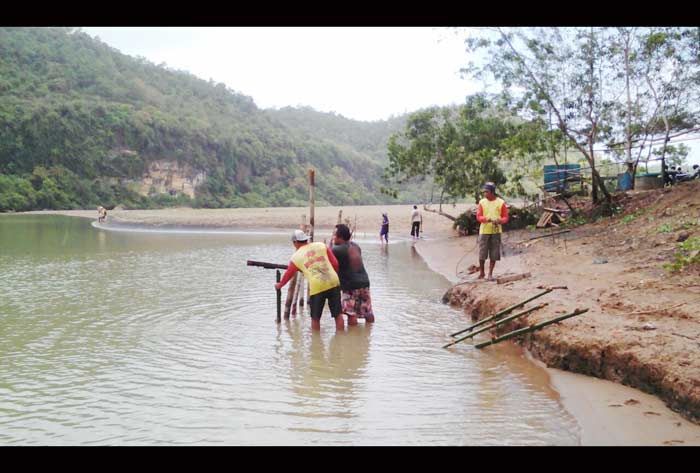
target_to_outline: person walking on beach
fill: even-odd
[[[387,213],[382,213],[382,222],[380,232],[380,242],[382,245],[386,242],[387,245],[388,243],[389,221]]]
[[[411,235],[415,241],[419,238],[419,233],[421,229],[422,225],[422,216],[416,205],[414,205],[413,208],[414,209],[411,215],[412,226],[411,231]]]
[[[500,256],[502,225],[506,224],[509,220],[508,209],[505,201],[496,195],[496,188],[495,184],[491,182],[486,182],[482,188],[484,196],[479,202],[477,209],[477,221],[480,222],[479,237],[479,261],[480,273],[477,279],[483,279],[485,276],[485,262],[488,256],[489,260],[489,266],[488,281],[493,280],[493,272],[496,262],[500,260]]]
[[[369,277],[363,264],[361,248],[354,242],[350,241],[352,234],[348,226],[343,224],[338,224],[335,228],[332,251],[338,261],[339,268],[338,273],[340,281],[341,291],[342,310],[348,317],[348,325],[357,325],[357,318],[364,318],[367,324],[375,321],[372,308]]]
[[[340,281],[337,273],[338,269],[338,261],[332,251],[321,242],[309,243],[309,237],[301,230],[294,230],[292,237],[292,243],[296,250],[292,256],[287,269],[280,282],[275,284],[275,289],[278,290],[285,286],[297,271],[302,271],[310,286],[309,295],[310,302],[309,307],[312,320],[312,330],[320,331],[320,319],[327,299],[331,315],[335,320],[336,330],[344,330],[344,321],[342,315],[340,287]]]

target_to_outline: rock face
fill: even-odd
[[[148,169],[138,184],[138,192],[142,195],[149,195],[153,192],[161,194],[167,193],[171,195],[185,194],[191,198],[195,198],[195,188],[207,178],[205,172],[197,172],[188,165],[181,166],[175,161],[159,160],[151,162]]]

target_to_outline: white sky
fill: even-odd
[[[432,105],[464,104],[465,97],[482,89],[481,84],[460,77],[459,70],[468,63],[469,58],[463,43],[465,30],[458,34],[455,29],[423,27],[83,27],[82,30],[126,54],[133,56],[142,56],[157,64],[165,63],[168,67],[187,71],[203,79],[221,82],[236,91],[252,97],[259,107],[309,106],[320,111],[338,113],[349,118],[368,121],[384,119]],[[691,151],[687,161],[691,164],[700,162],[700,141],[688,141]]]
[[[306,105],[320,111],[338,113],[349,118],[369,121],[382,119],[428,106],[463,103],[466,96],[478,91],[479,85],[460,78],[459,69],[468,63],[462,35],[458,37],[452,29],[423,27],[203,27],[197,28],[147,27],[83,27],[84,31],[129,55],[142,56],[157,64],[165,63],[171,68],[186,70],[203,79],[224,83],[235,91],[251,96],[260,108]]]

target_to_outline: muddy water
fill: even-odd
[[[275,325],[274,271],[244,266],[247,259],[285,263],[293,250],[286,235],[241,233],[124,232],[94,228],[89,220],[61,216],[0,216],[0,444],[127,444],[476,445],[578,445],[579,429],[573,418],[563,410],[543,371],[514,350],[441,350],[457,313],[438,301],[450,284],[427,267],[407,242],[396,242],[384,251],[373,241],[361,242],[370,278],[377,323],[373,326],[359,325],[337,334],[326,308],[320,334],[312,333],[307,315]]]

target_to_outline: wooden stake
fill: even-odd
[[[281,323],[281,290],[277,288],[276,292],[277,298],[277,316],[276,321],[277,323]],[[281,272],[278,268],[276,271],[276,282],[280,283],[281,279]]]
[[[315,214],[315,171],[312,167],[309,171],[309,185],[310,223],[310,242],[314,241]],[[307,287],[307,303],[310,307],[310,281]]]
[[[309,194],[310,216],[310,242],[314,241],[315,214],[315,170],[313,169],[309,169]]]
[[[548,325],[559,322],[568,318],[576,316],[588,312],[589,309],[578,309],[572,313],[568,314],[537,324],[510,332],[500,337],[475,345],[475,348],[481,348],[507,340],[516,336],[535,331],[543,328]]]
[[[535,299],[547,294],[553,290],[550,288],[526,300],[509,307],[497,313],[490,317],[483,319],[461,331],[453,333],[450,336],[454,337],[464,332],[472,330],[477,327],[489,322],[495,320],[508,313],[518,308]]]
[[[296,273],[289,282],[285,304],[284,319],[289,319],[290,315],[291,308],[296,287],[298,273]]]
[[[539,305],[525,311],[512,315],[488,325],[465,336],[443,346],[443,348],[446,348],[460,342],[473,337],[476,335],[497,327],[515,319],[529,314],[534,311],[538,310],[548,305],[548,303],[544,303]]]

